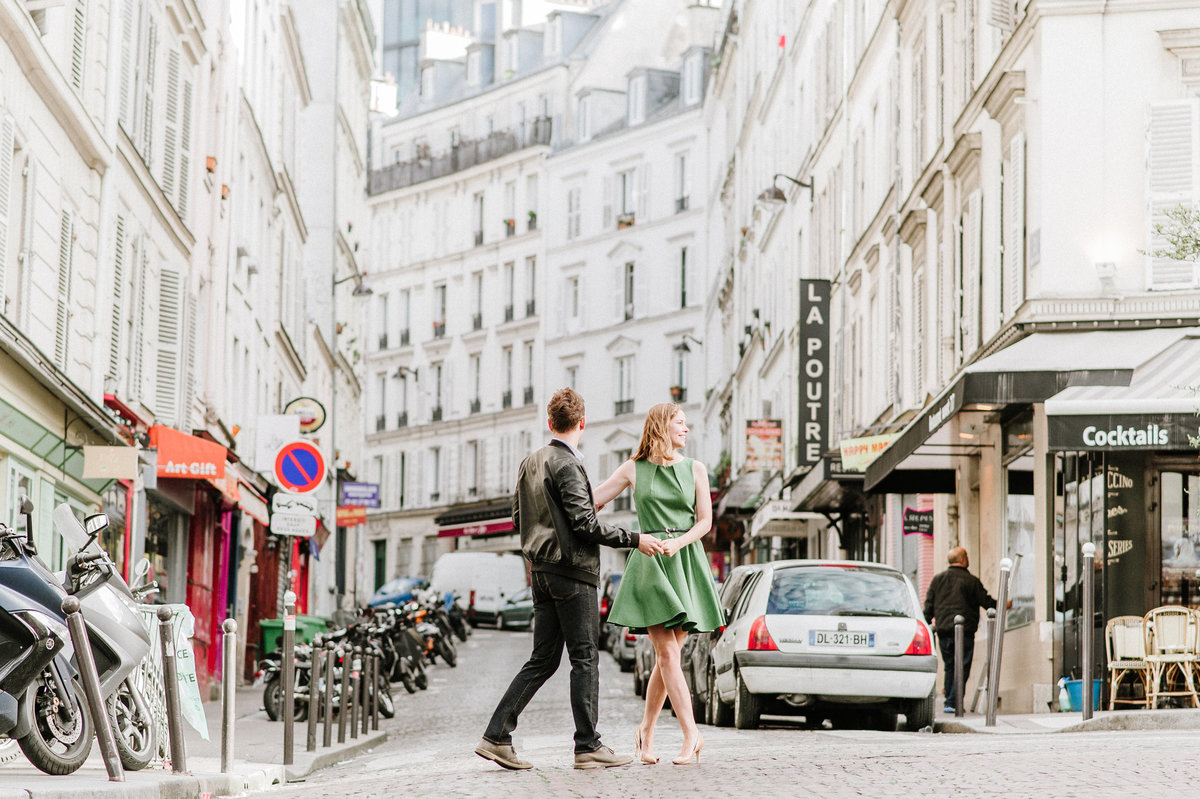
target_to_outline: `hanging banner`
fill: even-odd
[[[760,471],[773,472],[783,470],[783,453],[781,419],[748,420],[746,430],[746,454],[744,471]]]
[[[840,442],[841,457],[843,469],[850,472],[865,472],[868,466],[897,436],[896,434],[883,435],[845,439]]]
[[[340,527],[350,527],[365,524],[367,519],[366,508],[362,506],[354,505],[345,505],[337,507],[336,513],[336,525]]]
[[[342,482],[341,487],[341,500],[344,505],[359,505],[371,508],[379,508],[379,485],[374,483],[358,482]]]
[[[829,327],[830,281],[822,279],[800,280],[799,335],[800,341],[800,420],[798,465],[811,467],[819,462],[829,442],[829,362]]]
[[[155,425],[149,428],[150,445],[157,449],[157,476],[165,478],[197,478],[224,479],[227,450],[224,446],[200,437],[190,435],[163,425]]]

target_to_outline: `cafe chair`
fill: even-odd
[[[1200,698],[1197,694],[1194,675],[1197,658],[1197,616],[1187,608],[1176,606],[1163,606],[1151,610],[1144,618],[1145,659],[1150,667],[1149,708],[1157,708],[1159,697],[1168,696],[1190,696],[1194,707],[1200,707]]]
[[[1109,677],[1109,711],[1118,703],[1149,707],[1151,669],[1145,657],[1145,641],[1142,616],[1119,616],[1108,620],[1106,627],[1106,649]],[[1128,694],[1123,697],[1117,696],[1122,685],[1128,686]]]

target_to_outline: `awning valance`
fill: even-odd
[[[511,519],[512,509],[511,500],[505,499],[455,506],[446,512],[435,517],[434,522],[439,528],[438,537],[451,537],[463,535],[489,535],[513,532],[515,528]]]
[[[994,354],[965,367],[957,379],[916,417],[867,469],[864,484],[866,491],[881,492],[880,484],[895,471],[902,468],[932,468],[938,471],[952,470],[950,459],[944,452],[919,451],[947,421],[963,410],[993,411],[1011,404],[1029,404],[1042,402],[1071,387],[1088,386],[1128,386],[1135,368],[1144,361],[1147,353],[1158,352],[1184,336],[1187,329],[1170,329],[1035,333]],[[936,443],[952,447],[949,441]]]

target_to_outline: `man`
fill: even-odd
[[[944,688],[945,697],[944,712],[954,712],[955,691],[954,676],[954,617],[961,614],[964,619],[963,674],[964,687],[969,676],[973,657],[975,635],[978,627],[980,609],[996,608],[997,601],[989,595],[980,580],[968,571],[969,561],[966,549],[957,546],[948,552],[949,568],[935,576],[928,587],[924,607],[924,616],[935,629],[945,669]]]
[[[531,567],[534,606],[532,654],[503,695],[475,753],[508,769],[528,769],[532,764],[517,757],[510,736],[524,707],[558,667],[565,642],[571,663],[570,696],[575,725],[574,768],[585,769],[627,765],[633,758],[617,755],[600,741],[596,728],[598,708],[598,621],[599,545],[638,549],[648,556],[663,553],[662,542],[650,535],[641,535],[597,521],[591,489],[578,448],[585,427],[584,402],[577,392],[566,387],[555,393],[548,405],[548,425],[554,435],[550,443],[528,456],[521,464],[513,504],[513,520],[521,538],[522,550]]]

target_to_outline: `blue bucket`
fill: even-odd
[[[1065,686],[1070,702],[1070,709],[1077,712],[1082,710],[1083,703],[1082,688],[1082,680],[1066,680]],[[1093,690],[1092,694],[1093,706],[1093,711],[1098,710],[1099,708],[1101,689],[1101,680],[1093,680]]]

